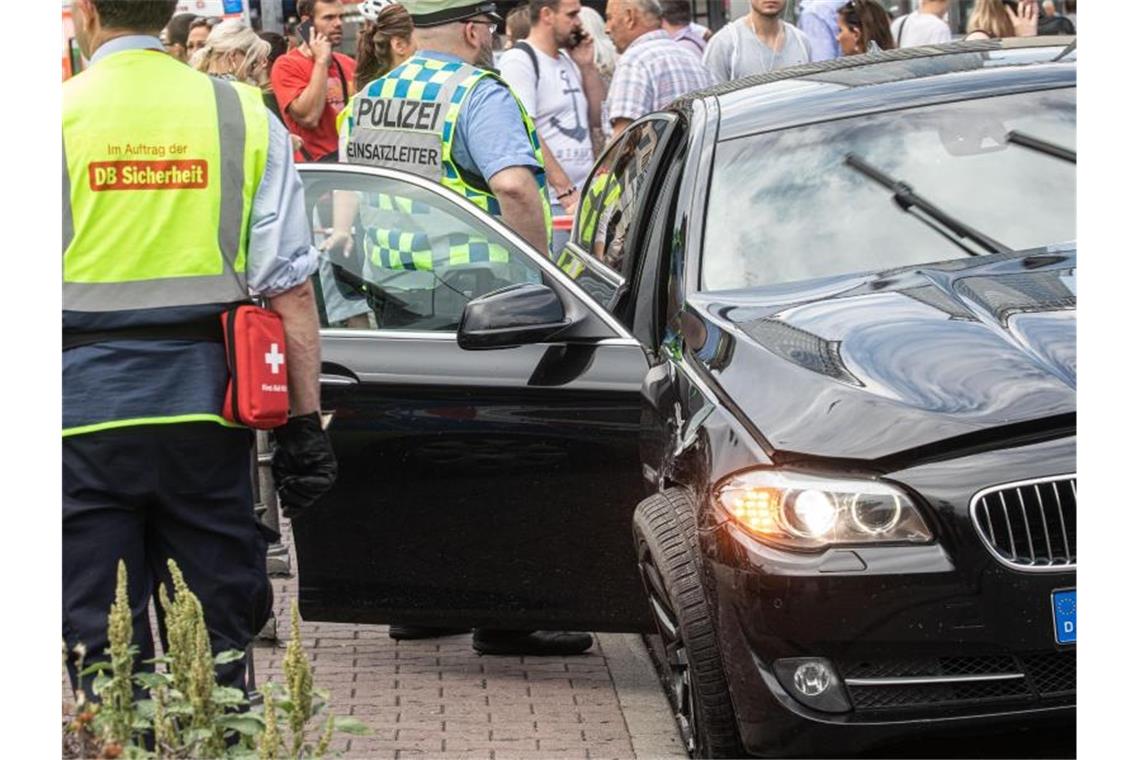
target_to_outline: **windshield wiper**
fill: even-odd
[[[1008,247],[952,216],[930,201],[916,193],[911,186],[886,174],[854,153],[848,153],[845,158],[846,164],[878,184],[891,191],[893,199],[900,209],[923,222],[967,253],[974,256],[983,255],[962,243],[960,239],[965,238],[980,246],[990,253],[1001,253],[1013,251]]]
[[[1077,160],[1076,151],[1057,144],[1016,130],[1012,130],[1006,134],[1006,143],[1017,145],[1076,164]]]

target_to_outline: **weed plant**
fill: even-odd
[[[77,649],[80,677],[95,676],[91,689],[99,700],[89,700],[81,690],[76,696],[75,717],[64,726],[64,757],[103,758],[229,758],[235,760],[277,760],[325,757],[335,733],[364,734],[368,729],[355,718],[337,717],[328,708],[328,692],[314,687],[312,669],[300,641],[300,618],[295,600],[291,609],[292,630],[283,663],[285,686],[269,682],[259,689],[261,704],[252,706],[241,690],[217,684],[215,667],[243,660],[244,653],[234,650],[212,655],[201,605],[173,560],[169,562],[173,592],[162,586],[159,591],[160,608],[166,622],[168,644],[163,656],[142,662],[149,669],[136,671],[137,647],[131,644],[132,628],[125,563],[119,561],[115,599],[108,617],[108,660],[86,665],[83,647]],[[320,725],[315,744],[311,740],[311,725]]]

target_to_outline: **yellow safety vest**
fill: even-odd
[[[233,303],[249,301],[246,265],[251,205],[265,169],[269,138],[268,116],[260,92],[249,86],[217,80],[190,69],[161,51],[136,49],[112,53],[64,84],[62,132],[64,153],[63,222],[63,309],[66,329],[84,332],[179,323],[219,313]],[[218,409],[202,409],[170,417],[148,416],[106,420],[63,430],[65,435],[133,425],[206,420],[225,423]]]

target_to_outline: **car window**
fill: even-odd
[[[850,155],[909,187],[948,214],[1016,251],[1075,241],[1075,164],[1007,140],[1012,131],[1069,149],[1075,148],[1076,96],[1074,87],[947,103],[814,124],[732,139],[718,144],[713,166],[701,266],[702,289],[760,287],[965,258],[969,255],[957,243],[902,210],[890,191],[851,166]]]
[[[323,327],[419,331],[456,331],[466,302],[511,284],[542,281],[541,271],[525,253],[470,210],[443,194],[406,181],[364,174],[336,172],[305,172],[306,198],[314,232],[314,245],[322,252],[315,279]]]
[[[635,259],[626,245],[637,209],[649,186],[650,168],[668,123],[661,118],[631,126],[607,152],[598,163],[584,190],[575,237],[578,246],[624,279],[628,279]]]
[[[640,123],[630,128],[615,141],[596,164],[583,189],[570,245],[563,249],[556,264],[602,306],[612,311],[621,284],[630,278],[637,259],[627,245],[637,211],[648,190],[654,155],[664,147],[663,137],[671,121],[663,118]]]

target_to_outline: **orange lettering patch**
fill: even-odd
[[[169,161],[122,161],[94,162],[89,165],[89,183],[92,191],[129,190],[198,189],[208,187],[208,164],[204,159]]]

